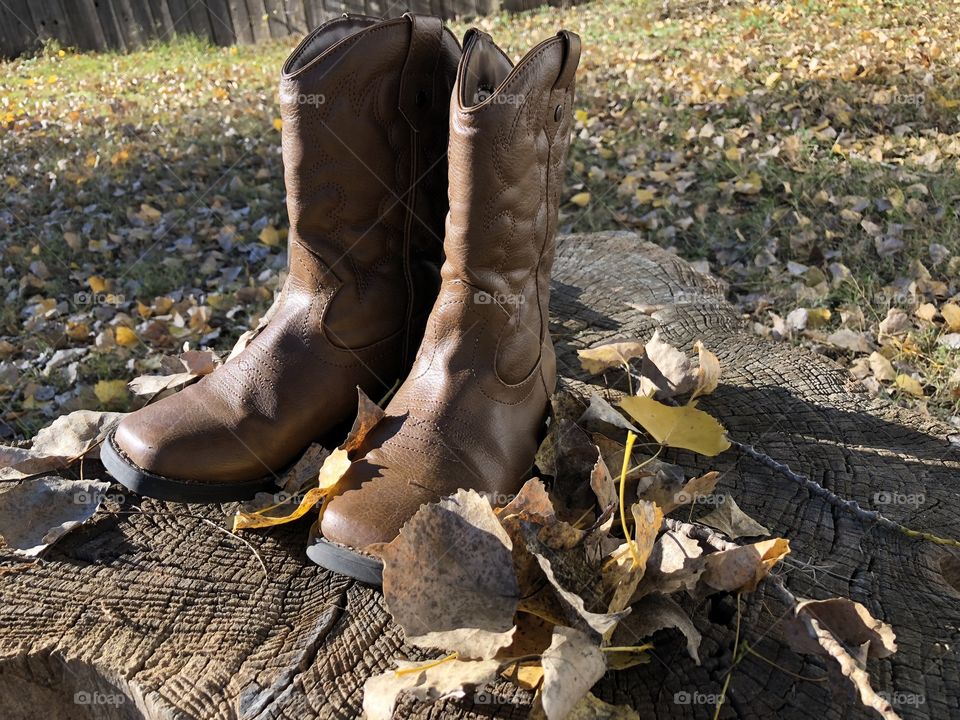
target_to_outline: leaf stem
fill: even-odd
[[[449,655],[439,659],[433,662],[422,665],[417,665],[414,667],[398,669],[393,672],[397,676],[401,676],[414,673],[419,673],[433,668],[447,662],[458,658],[458,652],[454,652]]]

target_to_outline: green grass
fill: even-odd
[[[722,2],[612,0],[478,19],[514,59],[562,26],[580,33],[584,49],[578,81],[577,122],[564,199],[589,192],[584,208],[565,201],[560,214],[564,230],[630,229],[693,260],[704,260],[731,285],[731,296],[762,332],[798,306],[833,310],[829,327],[787,339],[816,347],[852,365],[859,357],[823,341],[856,306],[872,338],[891,305],[911,311],[925,301],[940,307],[957,298],[960,258],[960,87],[954,61],[960,46],[960,8],[943,0]],[[168,297],[181,317],[209,308],[210,320],[174,341],[150,336],[112,353],[91,353],[82,363],[81,384],[139,375],[148,359],[220,329],[211,346],[223,350],[262,312],[276,283],[282,249],[259,244],[258,220],[282,229],[285,223],[276,100],[278,71],[295,40],[224,49],[182,38],[125,55],[79,53],[51,45],[35,57],[3,63],[0,79],[0,254],[16,274],[0,279],[4,293],[17,298],[0,312],[0,331],[22,349],[13,359],[28,358],[41,351],[17,339],[30,334],[27,315],[45,298],[63,302],[102,279],[109,291],[130,296],[117,318],[69,304],[53,323],[90,323],[90,334],[60,344],[80,346],[116,324],[139,325]],[[906,344],[877,346],[906,374],[916,375],[927,385],[924,399],[904,397],[890,384],[879,388],[900,401],[925,404],[946,418],[960,414],[960,383],[950,382],[960,360],[936,342],[946,331],[940,318],[933,324],[918,320]],[[850,280],[817,284],[788,272],[788,263],[800,263],[828,276],[832,262],[849,268]],[[902,247],[890,256],[879,255],[869,228],[897,229]],[[23,426],[44,407],[19,413],[27,398],[18,387],[0,397]],[[50,273],[31,294],[20,291],[18,283],[39,259]],[[944,245],[950,257],[934,263],[930,244]],[[253,291],[266,270],[270,287]],[[219,272],[238,269],[225,285]],[[887,208],[887,198],[902,196],[903,202]]]

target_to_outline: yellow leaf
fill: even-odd
[[[116,341],[120,346],[129,347],[136,345],[139,341],[139,340],[135,332],[131,328],[124,326],[118,326],[116,329]]]
[[[940,308],[940,312],[946,321],[947,327],[950,332],[960,332],[960,305],[953,303],[946,303]]]
[[[764,81],[764,85],[769,89],[774,88],[780,81],[782,77],[782,73],[778,72],[772,72]]]
[[[270,224],[269,226],[264,227],[260,233],[258,239],[264,244],[272,247],[278,245],[280,239],[278,230]]]
[[[531,690],[539,686],[543,680],[544,672],[542,666],[538,665],[522,665],[517,668],[515,676],[513,678],[520,687]]]
[[[77,340],[85,340],[89,336],[90,330],[89,326],[85,323],[68,321],[66,324],[65,333],[70,339]]]
[[[656,191],[644,188],[636,190],[635,197],[636,201],[641,204],[648,204],[652,202],[655,196],[655,192]]]
[[[102,276],[92,276],[87,280],[93,294],[98,294],[103,293],[107,287],[107,282]]]
[[[920,305],[914,313],[920,318],[931,323],[935,318],[938,311],[933,303],[924,303]]]
[[[591,374],[600,374],[611,368],[625,365],[632,359],[643,355],[645,347],[643,343],[627,341],[611,343],[577,351],[581,365],[585,371]]]
[[[903,207],[905,203],[905,196],[902,190],[898,188],[891,188],[888,192],[887,199],[895,209],[899,209]]]
[[[350,466],[351,462],[349,458],[348,451],[342,448],[337,448],[326,458],[319,472],[319,489],[328,491],[333,489]]]
[[[253,512],[238,510],[233,521],[233,531],[247,529],[268,527],[288,523],[298,519],[304,515],[315,505],[324,499],[327,491],[321,488],[311,488],[304,496],[297,508],[290,515],[279,517],[274,517],[263,514],[267,511],[276,508],[272,506]]]
[[[281,118],[275,118],[272,122],[274,129],[278,130],[278,131],[282,130],[283,124],[283,122]]]
[[[909,375],[901,374],[896,377],[895,385],[904,392],[917,397],[924,397],[923,385],[916,379]]]
[[[337,484],[350,465],[350,461],[346,450],[339,448],[327,456],[319,472],[319,485],[308,491],[296,509],[288,515],[277,517],[264,514],[274,509],[279,505],[275,505],[252,512],[238,511],[234,518],[233,530],[268,527],[288,523],[296,520],[303,516],[315,505],[321,501],[325,502],[333,493]]]
[[[651,398],[635,396],[622,399],[621,405],[657,442],[671,447],[687,449],[708,456],[714,456],[728,449],[730,444],[723,426],[715,419],[705,412],[696,409],[697,401],[692,401],[686,405],[678,407],[665,405]]]
[[[589,118],[587,111],[583,109],[577,109],[574,113],[574,117],[576,121],[581,123],[586,124]]]
[[[751,195],[759,193],[762,188],[762,179],[758,173],[754,171],[747,177],[735,182],[734,187],[735,192]]]
[[[590,203],[591,199],[591,194],[588,192],[580,192],[571,197],[569,201],[574,204],[580,207],[584,207]]]
[[[826,308],[812,308],[807,311],[807,326],[811,328],[821,327],[827,323],[831,318],[832,314],[830,310]]]
[[[126,400],[128,396],[127,385],[126,380],[101,380],[96,383],[94,387],[94,393],[98,400],[104,405],[114,405]]]
[[[156,221],[162,216],[162,212],[158,209],[148,204],[144,203],[141,206],[140,214],[145,220]]]

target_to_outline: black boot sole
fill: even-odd
[[[382,586],[383,580],[383,564],[381,560],[348,547],[328,540],[317,534],[312,533],[307,546],[307,557],[316,564],[324,568],[355,579],[366,584],[378,587]]]

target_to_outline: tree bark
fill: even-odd
[[[385,610],[380,593],[311,565],[304,555],[307,522],[243,534],[266,565],[267,575],[250,547],[210,525],[223,525],[233,506],[182,506],[138,499],[142,514],[102,514],[58,543],[38,566],[22,567],[9,557],[0,587],[0,713],[3,718],[295,719],[359,717],[363,682],[401,657],[424,659],[424,652],[407,644]],[[656,328],[666,340],[689,350],[698,338],[717,354],[724,369],[721,387],[699,405],[722,421],[732,436],[841,496],[882,512],[904,525],[948,537],[959,537],[960,453],[945,424],[870,396],[833,362],[801,349],[771,343],[749,333],[726,298],[724,285],[631,233],[603,233],[559,238],[550,319],[565,387],[585,400],[592,391],[613,399],[619,391],[581,373],[575,350],[605,341],[649,337]],[[778,570],[794,595],[816,598],[849,596],[895,627],[899,652],[868,664],[876,689],[889,694],[902,717],[956,718],[960,709],[960,583],[956,551],[869,525],[801,488],[773,467],[731,450],[712,460],[677,451],[667,458],[691,471],[715,469],[722,473],[721,486],[746,512],[792,544],[791,560]],[[787,609],[762,587],[742,601],[741,638],[766,660],[749,653],[734,669],[720,717],[760,718],[869,718],[830,659],[796,655],[781,642],[778,621]],[[711,717],[713,705],[675,702],[676,693],[718,694],[732,660],[736,600],[725,596],[692,608],[693,619],[704,636],[699,668],[687,657],[681,637],[658,633],[653,663],[609,674],[593,689],[604,701],[634,705],[642,717]],[[532,695],[501,684],[479,705],[472,698],[423,706],[407,700],[397,709],[397,717],[525,717]],[[875,493],[923,496],[923,503],[874,505]]]

